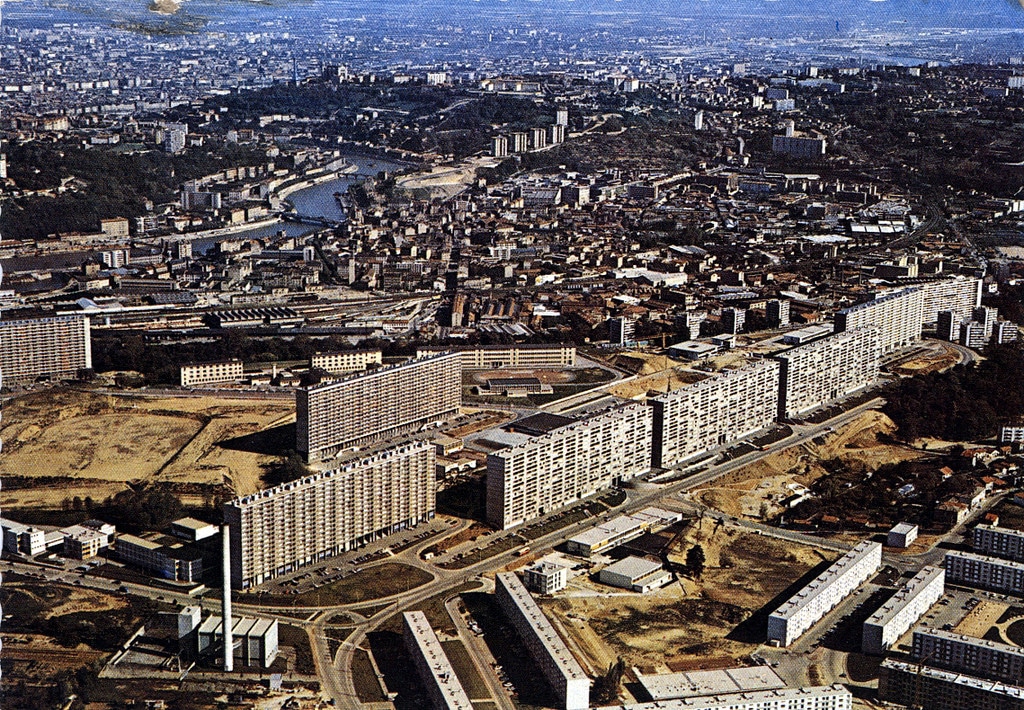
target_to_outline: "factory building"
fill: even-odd
[[[840,311],[835,315],[835,332],[844,332],[872,326],[878,329],[880,351],[884,355],[908,346],[920,339],[923,321],[924,291],[919,287],[912,287],[897,291],[887,292],[874,299]]]
[[[1000,682],[1019,683],[1024,679],[1024,649],[1000,642],[976,638],[938,629],[923,629],[914,632],[912,656],[916,660],[931,666]]]
[[[589,706],[590,681],[580,665],[523,584],[514,573],[499,573],[495,579],[495,593],[497,604],[516,630],[533,659],[557,694],[560,705],[565,710],[586,710]]]
[[[651,408],[640,404],[627,404],[583,419],[487,455],[487,521],[499,529],[506,529],[549,513],[618,483],[650,471],[652,425]]]
[[[743,438],[772,425],[777,417],[780,367],[778,361],[762,360],[738,369],[725,371],[709,378],[650,400],[654,416],[653,460],[655,466],[667,468],[728,443]]]
[[[978,524],[972,532],[972,548],[980,554],[995,556],[1019,562],[1024,562],[1024,531],[1020,531],[996,526]]]
[[[881,567],[882,544],[864,540],[841,558],[769,616],[767,640],[783,647],[788,646],[830,611]]]
[[[406,648],[425,687],[433,708],[437,710],[474,710],[469,698],[455,673],[454,669],[433,629],[422,611],[403,612],[403,635]]]
[[[945,559],[946,576],[948,582],[966,585],[1006,593],[1024,595],[1024,563],[1004,560],[960,551],[946,552]]]
[[[787,350],[774,356],[780,365],[779,419],[795,418],[874,383],[878,376],[880,347],[878,330],[872,326],[847,331]]]
[[[927,612],[944,594],[945,569],[938,567],[926,566],[901,588],[864,623],[862,634],[862,652],[866,654],[882,655]]]
[[[341,553],[365,543],[432,519],[435,511],[435,447],[429,442],[416,442],[384,450],[373,455],[352,461],[336,469],[319,473],[228,502],[224,507],[224,519],[230,526],[231,543],[232,587],[247,588],[298,568]]]
[[[296,449],[311,462],[322,461],[346,449],[391,438],[446,419],[457,414],[461,403],[461,379],[460,358],[458,354],[444,353],[365,373],[354,374],[339,380],[299,390],[296,395]]]
[[[92,368],[92,357],[89,319],[84,316],[72,315],[33,319],[0,321],[0,368],[5,382],[30,382],[42,378],[75,378],[79,371]]]
[[[672,574],[664,569],[662,563],[639,557],[629,556],[606,567],[599,572],[598,576],[599,582],[612,586],[644,594],[664,586],[672,580]]]
[[[278,636],[279,624],[276,619],[260,619],[242,616],[232,618],[231,636],[233,649],[233,658],[239,666],[269,668],[277,657],[279,650]],[[223,646],[223,616],[210,616],[198,628],[198,652],[200,656],[215,653],[217,649]]]

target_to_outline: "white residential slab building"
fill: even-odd
[[[436,634],[422,611],[403,612],[404,641],[415,667],[426,689],[435,710],[472,710],[473,706],[459,679]]]
[[[920,339],[924,315],[924,291],[919,287],[911,287],[902,290],[886,292],[873,300],[862,303],[840,311],[835,316],[835,332],[844,332],[867,327],[876,327],[879,332],[879,346],[882,354],[887,354],[908,346]]]
[[[651,408],[641,404],[627,404],[580,420],[488,455],[487,462],[487,520],[498,529],[507,529],[568,505],[619,482],[629,480],[650,470],[652,426]]]
[[[650,400],[654,415],[653,461],[655,466],[667,468],[723,445],[743,438],[772,425],[777,417],[780,363],[773,360],[761,360],[735,370],[724,371],[712,377]]]
[[[882,544],[864,540],[842,557],[769,616],[767,637],[769,642],[774,642],[783,647],[788,646],[816,623],[880,568],[882,553]]]
[[[1019,684],[1024,680],[1024,649],[1017,646],[936,629],[922,629],[914,632],[912,658],[932,666],[997,681]]]
[[[880,348],[879,331],[872,326],[838,333],[814,342],[796,347],[773,356],[780,364],[779,419],[795,418],[872,384],[878,378]]]
[[[862,651],[866,654],[883,654],[925,614],[944,594],[945,569],[938,567],[926,566],[902,587],[864,623],[862,634]]]
[[[1024,531],[989,525],[978,524],[972,532],[972,547],[979,553],[1003,558],[1019,562],[1024,562]]]
[[[590,679],[518,577],[515,573],[498,573],[495,579],[495,593],[497,603],[518,633],[532,657],[556,692],[564,710],[586,710],[589,706]]]
[[[953,551],[945,553],[945,564],[947,581],[1006,593],[1024,595],[1024,563],[999,559],[967,552]]]
[[[786,688],[746,692],[739,694],[686,698],[605,707],[599,710],[851,710],[853,697],[850,691],[840,684],[835,685],[798,688]]]

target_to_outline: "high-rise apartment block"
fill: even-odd
[[[879,569],[881,565],[882,544],[864,540],[838,560],[769,616],[767,640],[783,647],[790,645]]]
[[[978,524],[972,532],[972,548],[979,553],[1000,557],[1019,562],[1024,562],[1024,531],[1020,531],[991,525]]]
[[[709,378],[650,400],[654,415],[653,462],[655,466],[666,468],[770,426],[777,417],[780,367],[778,361],[762,360],[736,370],[727,370]]]
[[[794,418],[873,383],[879,372],[879,336],[877,328],[867,327],[839,333],[805,345],[795,347],[773,356],[780,364],[779,418]]]
[[[722,310],[721,323],[724,332],[728,334],[738,334],[744,330],[746,319],[746,310],[739,308],[726,308]]]
[[[540,436],[487,455],[487,520],[498,529],[506,529],[543,515],[593,494],[618,482],[627,480],[651,470],[652,411],[649,407],[639,404],[628,404],[560,427]]]
[[[789,325],[790,321],[790,300],[785,300],[774,299],[768,301],[766,305],[766,318],[769,326],[773,328],[783,327]]]
[[[825,155],[827,146],[826,140],[822,138],[799,136],[783,136],[775,135],[772,140],[772,153],[780,153],[803,159],[811,159],[820,158]],[[792,110],[794,106],[792,99],[787,100],[780,100],[776,102],[776,110]]]
[[[503,158],[508,156],[509,152],[509,144],[507,136],[495,136],[492,140],[492,156],[496,158]]]
[[[898,590],[896,594],[891,598],[868,619],[864,623],[862,634],[862,652],[866,654],[883,654],[942,597],[944,592],[945,570],[939,567],[925,566],[919,573]]]
[[[948,581],[953,583],[982,588],[1004,593],[1024,594],[1024,563],[999,559],[962,551],[952,551],[946,553],[944,562]]]
[[[879,347],[883,355],[908,346],[921,338],[923,319],[924,293],[920,287],[909,288],[884,294],[873,300],[853,306],[838,312],[835,317],[835,332],[843,332],[873,326],[879,330]]]
[[[348,463],[334,470],[319,473],[230,501],[224,505],[224,520],[230,527],[232,586],[247,588],[298,568],[341,553],[367,542],[432,519],[435,509],[435,446],[428,441],[398,446]]]
[[[516,574],[507,572],[498,574],[495,579],[495,597],[498,605],[517,632],[533,659],[555,691],[559,699],[559,705],[567,710],[586,710],[589,706],[590,681],[580,665]]]
[[[320,369],[334,374],[366,371],[370,366],[377,367],[382,365],[382,352],[378,350],[352,350],[344,351],[313,354],[310,359],[310,367],[314,369]]]
[[[948,631],[935,629],[923,629],[914,631],[912,653],[913,658],[932,666],[997,681],[1019,683],[1024,679],[1024,649],[1001,642],[967,636]]]
[[[953,311],[953,320],[957,323],[971,316],[974,309],[980,306],[982,293],[982,280],[974,277],[957,276],[952,278],[946,278],[915,283],[915,287],[921,288],[924,295],[922,320],[928,324],[937,322],[939,311]]]
[[[322,461],[343,450],[410,432],[422,426],[441,421],[458,413],[461,402],[461,379],[460,356],[456,353],[444,353],[365,373],[355,374],[339,380],[299,390],[296,396],[296,449],[311,462]]]
[[[609,327],[609,340],[612,345],[628,345],[635,342],[635,321],[627,317],[620,317],[616,318],[612,318],[608,321]]]
[[[89,319],[85,316],[71,315],[37,319],[0,321],[0,369],[6,382],[31,381],[41,377],[60,378],[75,377],[79,371],[92,368],[92,357]]]
[[[936,337],[949,342],[954,342],[958,339],[959,331],[959,322],[954,311],[950,310],[940,310],[937,315],[936,322]]]

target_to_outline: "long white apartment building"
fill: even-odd
[[[238,588],[248,588],[301,567],[344,552],[364,543],[432,519],[435,511],[436,480],[435,476],[436,454],[432,442],[417,442],[398,446],[350,462],[334,470],[322,472],[227,502],[224,506],[224,518],[230,529],[232,585]]]
[[[244,378],[244,367],[241,360],[234,359],[232,360],[188,364],[180,367],[180,383],[182,387],[193,387],[219,383],[238,382]]]
[[[882,655],[891,648],[944,594],[945,571],[942,567],[926,566],[903,586],[864,623],[862,634],[862,652],[866,654]]]
[[[917,282],[913,285],[923,290],[923,323],[937,323],[939,312],[945,310],[953,311],[955,324],[972,316],[973,310],[981,305],[982,291],[982,279],[958,275],[953,277]]]
[[[945,556],[946,578],[948,582],[987,589],[1000,592],[1024,595],[1024,563],[1006,560],[960,551],[949,551]]]
[[[351,350],[338,352],[314,353],[310,358],[310,368],[315,369],[320,369],[333,374],[339,374],[365,371],[371,366],[379,366],[383,363],[381,350]]]
[[[922,629],[914,632],[912,654],[914,659],[932,666],[992,680],[1018,684],[1024,681],[1024,649],[1017,646],[936,629]]]
[[[774,642],[783,647],[788,646],[809,629],[880,568],[882,556],[882,544],[865,540],[858,544],[769,616],[767,638],[769,642]]]
[[[32,381],[42,377],[61,378],[73,378],[82,370],[92,368],[90,324],[88,317],[76,315],[32,319],[0,321],[0,368],[5,382],[19,382]]]
[[[578,662],[518,577],[515,573],[498,573],[495,579],[495,594],[497,603],[517,632],[532,657],[557,694],[562,707],[566,710],[586,710],[589,706],[590,680]]]
[[[835,332],[843,332],[868,327],[876,327],[879,333],[879,345],[882,355],[887,354],[908,346],[920,339],[923,325],[924,291],[919,287],[911,287],[905,289],[881,294],[873,300],[858,304],[838,312],[835,316]]]
[[[654,418],[653,461],[655,466],[667,468],[728,443],[748,436],[771,425],[777,417],[778,407],[780,363],[773,360],[761,360],[735,370],[724,371],[714,376],[650,400]]]
[[[682,698],[604,707],[598,710],[851,710],[853,697],[851,692],[840,683],[829,686],[819,686],[751,691],[735,694]]]
[[[518,344],[516,345],[482,345],[470,348],[454,348],[461,358],[461,362],[463,370],[482,370],[520,368],[524,369],[545,368],[557,369],[575,366],[577,352],[575,346],[570,344]],[[416,357],[424,357],[444,351],[440,348],[418,348]]]
[[[1024,531],[989,525],[978,524],[972,532],[972,548],[980,554],[995,556],[1019,562],[1024,562]]]
[[[651,470],[652,411],[643,404],[626,404],[577,421],[488,455],[486,505],[488,522],[500,529],[510,528],[575,502],[621,481],[628,480]]]
[[[1024,710],[1024,686],[995,682],[973,676],[914,663],[909,663],[888,659],[882,663],[879,684],[879,698],[883,701],[909,707],[921,707],[934,710]]]
[[[880,348],[879,331],[872,326],[838,333],[811,343],[795,347],[773,356],[780,364],[779,419],[794,418],[872,384],[878,376]]]
[[[457,676],[436,634],[422,611],[403,612],[404,641],[416,669],[426,689],[435,710],[472,710],[472,705],[469,698]]]
[[[296,394],[296,449],[311,462],[323,461],[347,449],[397,436],[456,415],[461,404],[461,371],[459,354],[443,353],[364,373],[353,374],[336,381],[298,390]]]

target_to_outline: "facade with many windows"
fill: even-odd
[[[89,319],[84,316],[72,315],[36,319],[0,321],[0,367],[5,381],[10,382],[32,381],[42,377],[59,378],[73,378],[81,370],[92,368],[92,357]]]
[[[444,353],[365,373],[352,375],[336,381],[298,390],[296,397],[296,449],[311,462],[322,461],[346,449],[391,438],[440,421],[457,414],[461,403],[461,377],[460,356],[455,353]]]
[[[518,344],[516,345],[483,345],[472,348],[456,349],[460,356],[463,370],[481,370],[519,368],[525,369],[544,368],[559,368],[572,367],[576,360],[576,347],[568,344]],[[419,348],[416,357],[425,357],[445,350],[436,348]]]
[[[972,532],[972,547],[979,553],[1000,557],[1019,562],[1024,562],[1024,531],[1021,531],[995,526],[981,524],[976,526]]]
[[[880,352],[884,355],[908,346],[920,339],[924,320],[924,290],[918,286],[891,292],[887,292],[874,299],[840,311],[835,315],[835,332],[843,332],[868,327],[878,328]]]
[[[362,372],[372,366],[380,366],[382,362],[382,352],[378,350],[353,350],[313,354],[310,359],[310,367],[314,369],[321,369],[330,373],[339,373]]]
[[[790,349],[773,357],[780,363],[779,419],[794,418],[872,384],[879,374],[879,340],[878,329],[867,327],[835,334],[817,341]]]
[[[435,511],[435,447],[428,441],[397,446],[346,464],[335,470],[327,471],[233,500],[224,505],[224,518],[230,529],[232,585],[237,588],[248,588],[298,568],[341,553],[365,543],[432,519]]]
[[[956,551],[952,551],[945,554],[945,564],[947,581],[1001,592],[1024,595],[1024,563],[999,559],[971,553]]]
[[[1000,642],[976,638],[938,629],[923,629],[914,631],[912,653],[914,659],[927,663],[932,666],[998,681],[1020,683],[1024,678],[1024,649]]]
[[[180,382],[182,387],[192,387],[218,383],[239,382],[244,376],[243,363],[239,360],[235,360],[189,364],[180,367]]]
[[[498,529],[506,529],[533,519],[593,494],[618,482],[627,480],[650,471],[652,430],[651,408],[640,404],[628,404],[577,421],[521,443],[489,454],[487,460],[487,520]]]
[[[905,585],[864,623],[862,635],[862,652],[866,654],[883,654],[927,612],[941,597],[944,592],[945,570],[939,567],[926,566]]]
[[[655,466],[666,468],[728,443],[745,437],[770,426],[777,419],[780,364],[775,360],[762,360],[736,370],[723,371],[715,376],[650,400],[654,415],[653,461]]]

